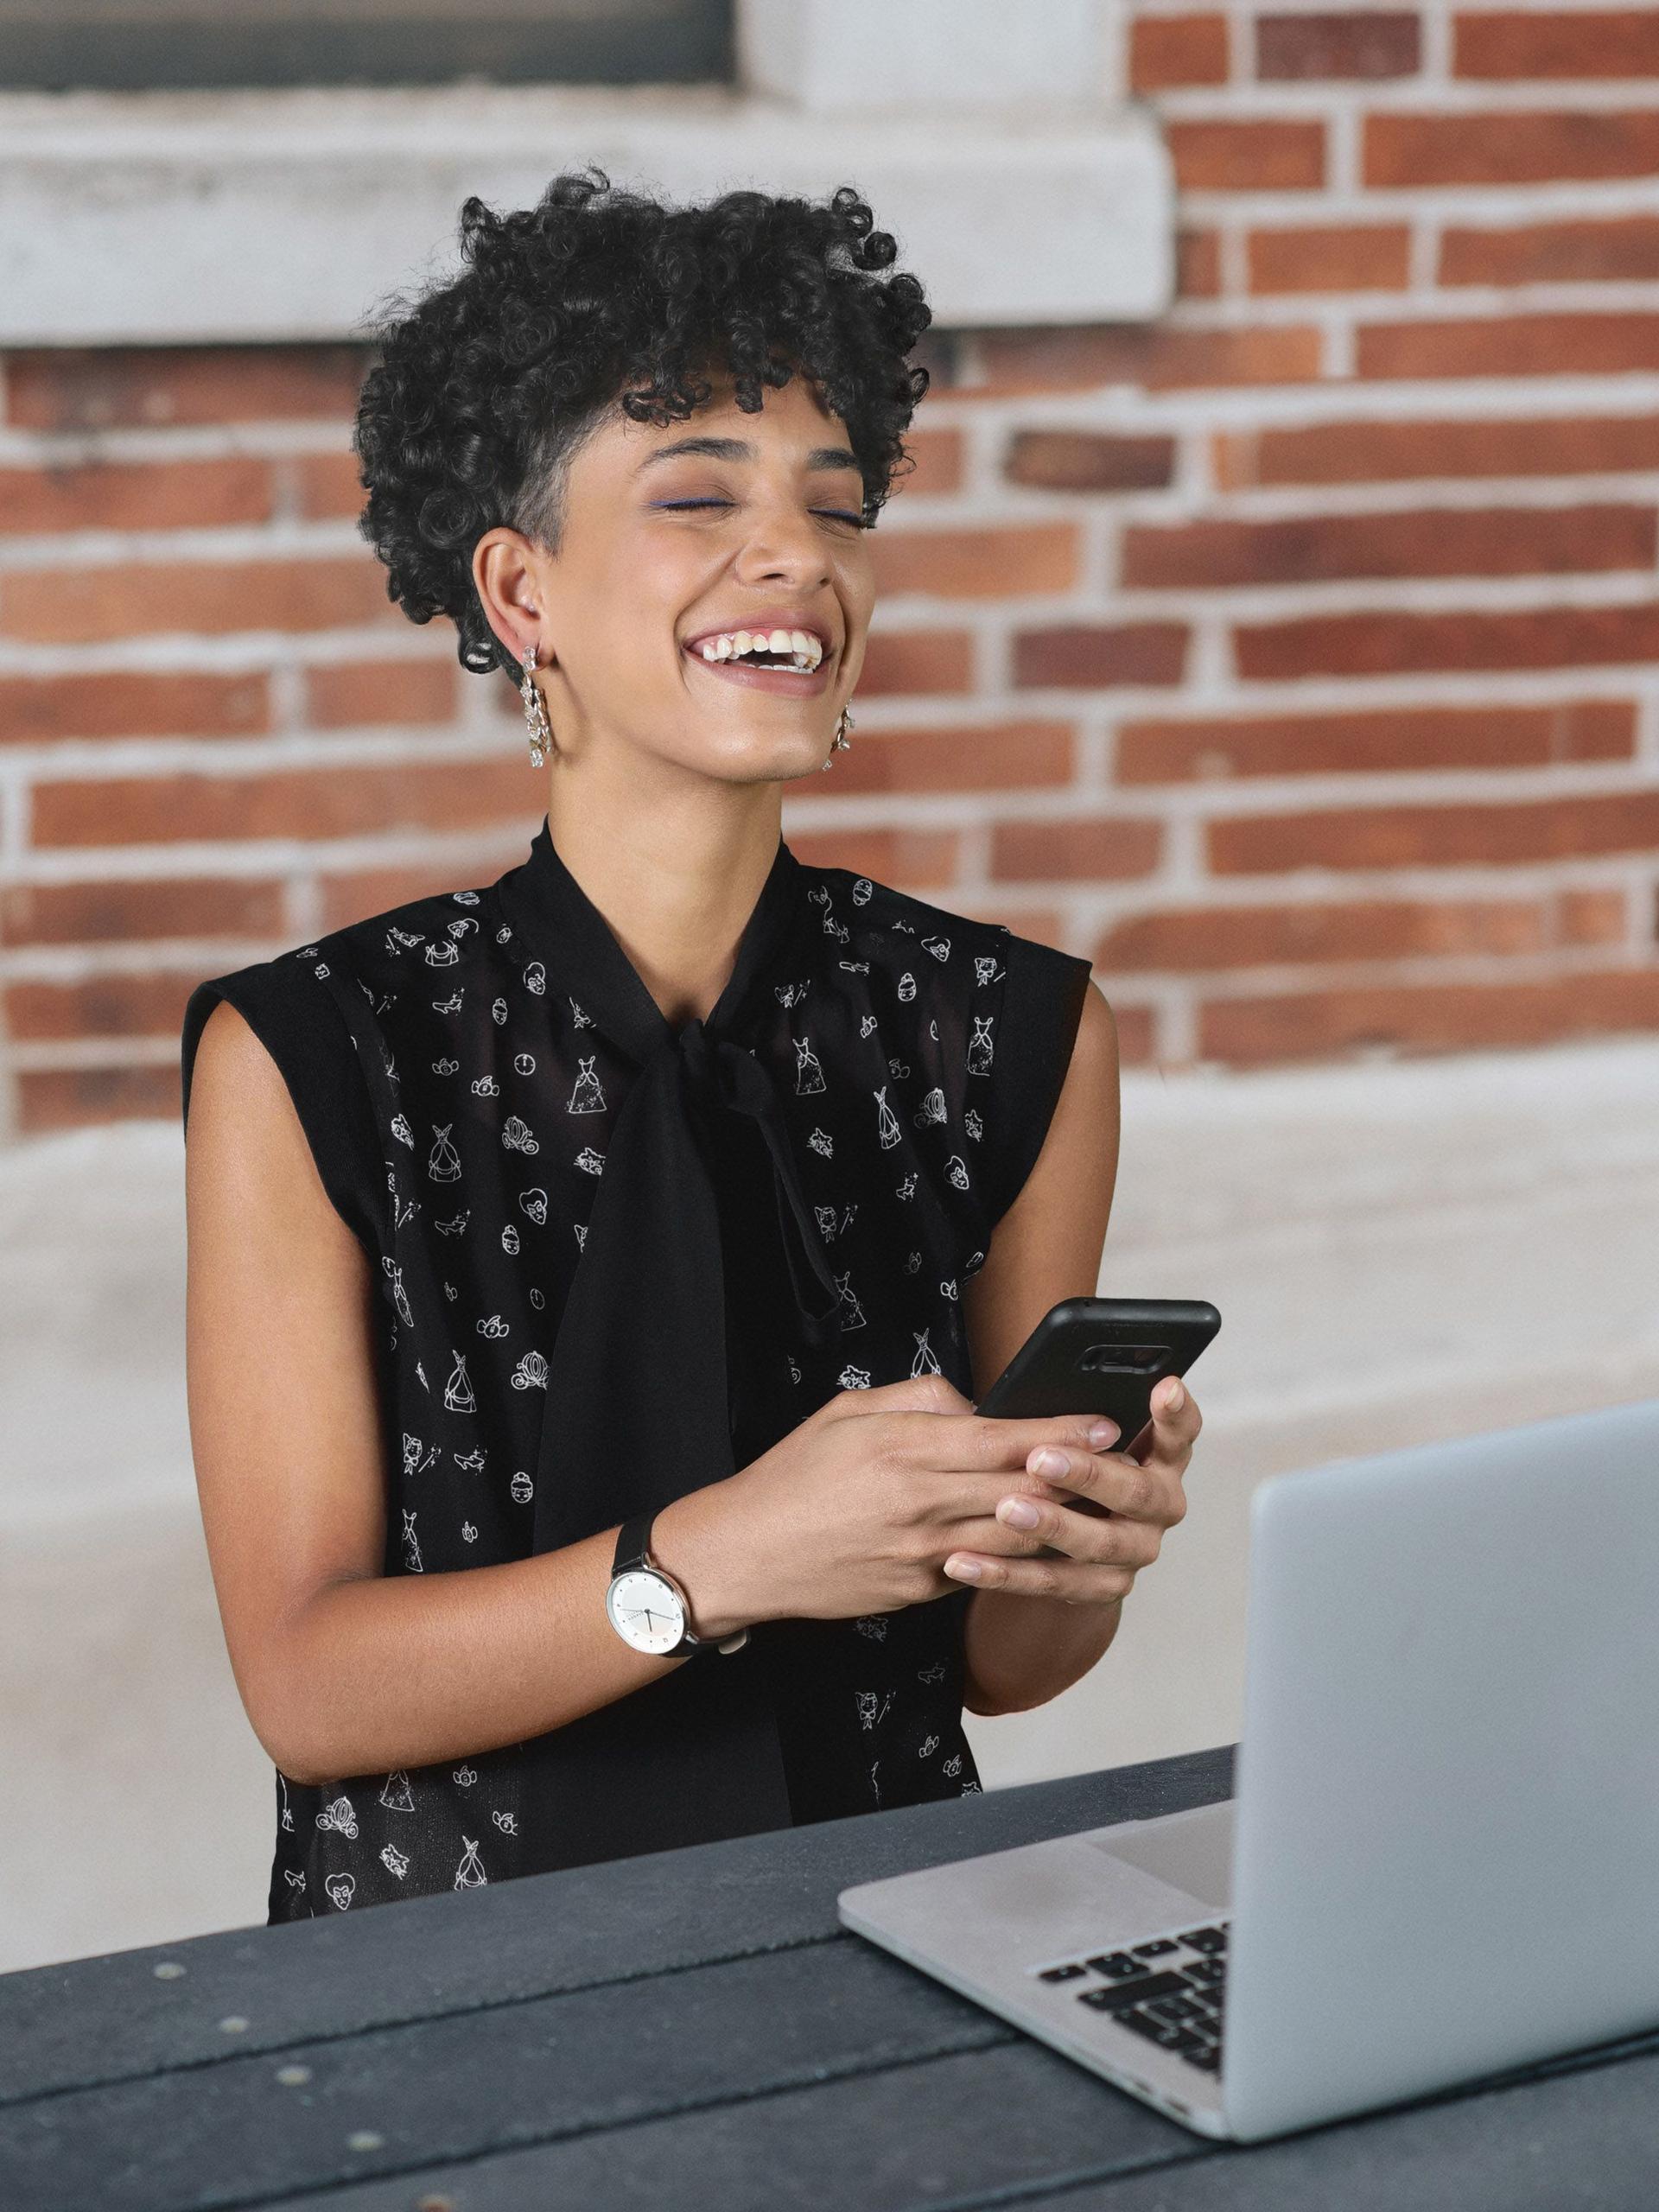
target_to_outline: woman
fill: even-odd
[[[1113,1454],[1084,1420],[978,1421],[970,1403],[1053,1301],[1095,1287],[1116,1168],[1117,1065],[1113,1018],[1083,961],[792,853],[779,835],[783,791],[844,751],[875,597],[868,540],[927,372],[906,363],[930,313],[850,187],[823,206],[748,192],[673,211],[591,175],[558,177],[533,211],[464,207],[462,273],[384,321],[356,425],[369,536],[410,618],[453,620],[466,668],[518,677],[547,812],[526,860],[493,883],[411,900],[199,988],[184,1019],[191,1423],[207,1536],[232,1662],[251,1722],[277,1768],[271,1921],[977,1789],[961,1716],[1036,1705],[1083,1675],[1112,1640],[1123,1595],[1180,1514],[1197,1408],[1161,1404],[1142,1461]]]

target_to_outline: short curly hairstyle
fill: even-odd
[[[752,413],[798,368],[847,431],[862,474],[867,527],[911,462],[902,437],[930,382],[928,369],[906,359],[932,318],[918,280],[906,272],[877,280],[897,251],[854,187],[842,184],[824,204],[745,188],[684,208],[613,187],[604,170],[594,164],[553,178],[535,208],[498,213],[474,195],[461,208],[461,274],[423,296],[392,295],[367,328],[378,353],[362,383],[353,442],[367,500],[358,525],[388,569],[387,594],[418,625],[446,613],[459,630],[459,660],[471,672],[520,671],[487,621],[471,574],[474,547],[489,529],[506,524],[557,553],[570,457],[584,437],[618,412],[663,426],[706,403],[714,389],[702,372],[718,364],[732,376],[738,406]]]

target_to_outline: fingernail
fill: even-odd
[[[1092,1446],[1099,1448],[1116,1440],[1120,1433],[1116,1424],[1109,1420],[1103,1419],[1092,1423],[1088,1433],[1090,1441]]]
[[[1028,1499],[1013,1498],[1004,1501],[998,1510],[1000,1517],[1007,1524],[1028,1529],[1037,1526],[1040,1517],[1039,1510]]]
[[[1165,1403],[1165,1411],[1171,1412],[1179,1409],[1185,1400],[1185,1391],[1178,1380],[1172,1384]]]
[[[953,1578],[975,1582],[980,1579],[981,1570],[979,1564],[973,1560],[953,1557],[944,1563],[944,1573]]]
[[[1045,1448],[1037,1452],[1030,1464],[1030,1471],[1045,1474],[1062,1473],[1065,1471],[1067,1463],[1064,1454],[1053,1449]]]

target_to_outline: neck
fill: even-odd
[[[558,857],[604,919],[671,1027],[709,1016],[733,972],[740,941],[772,866],[781,836],[781,786],[717,787],[718,805],[646,813],[635,804],[607,812],[583,803],[559,805],[556,791],[548,808],[549,833]]]

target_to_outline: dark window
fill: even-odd
[[[730,81],[734,74],[732,0],[0,0],[0,86],[10,89],[189,89],[247,86],[428,85],[466,80],[601,84]]]

